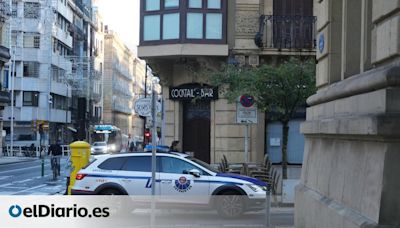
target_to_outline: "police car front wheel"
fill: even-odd
[[[245,209],[245,196],[232,191],[227,191],[222,194],[217,196],[217,205],[216,203],[218,214],[221,216],[225,218],[236,218],[244,213]]]

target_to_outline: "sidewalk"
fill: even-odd
[[[14,157],[0,156],[0,165],[12,164],[17,163],[33,161],[38,159],[39,158],[22,157]]]

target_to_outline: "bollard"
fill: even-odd
[[[90,155],[91,149],[90,151],[91,146],[87,142],[79,141],[71,144],[70,145],[71,156],[70,158],[72,165],[72,170],[70,174],[70,180],[68,186],[68,195],[71,195],[71,189],[73,186],[75,182],[76,175],[82,167],[86,166],[89,162]]]
[[[270,185],[268,184],[267,183],[266,200],[265,202],[266,206],[265,204],[266,211],[265,220],[265,224],[266,228],[270,228],[271,226],[270,222],[271,218],[270,208],[271,206],[271,196]]]
[[[42,157],[41,162],[41,176],[44,177],[44,157]]]

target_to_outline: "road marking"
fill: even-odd
[[[1,171],[0,174],[11,173],[18,171],[28,170],[33,169],[38,169],[42,166],[40,165],[36,166],[28,167],[24,168],[16,169],[5,171]],[[50,167],[50,164],[45,164],[45,167]]]
[[[0,176],[0,181],[14,177],[12,176]]]
[[[0,187],[4,187],[12,185],[12,183],[10,183],[6,184],[0,185]]]
[[[20,181],[16,181],[12,183],[17,184],[28,182],[34,180],[33,178],[29,178],[29,179],[22,180]]]
[[[25,192],[36,189],[46,186],[48,185],[45,184],[41,184],[43,185],[40,185],[26,189],[13,193],[12,195],[17,195],[17,194]]]
[[[4,188],[11,189],[23,189],[27,187],[19,186],[8,186],[10,187],[6,187]]]

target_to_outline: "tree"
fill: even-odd
[[[235,102],[238,97],[242,95],[249,95],[254,97],[258,108],[264,111],[274,119],[282,123],[282,167],[283,179],[287,179],[287,149],[289,126],[289,121],[298,108],[306,105],[306,99],[316,92],[315,81],[315,64],[314,60],[302,60],[298,58],[292,57],[277,66],[274,66],[265,64],[257,68],[251,67],[239,67],[231,65],[224,65],[220,71],[208,72],[210,84],[221,88],[229,102]]]

